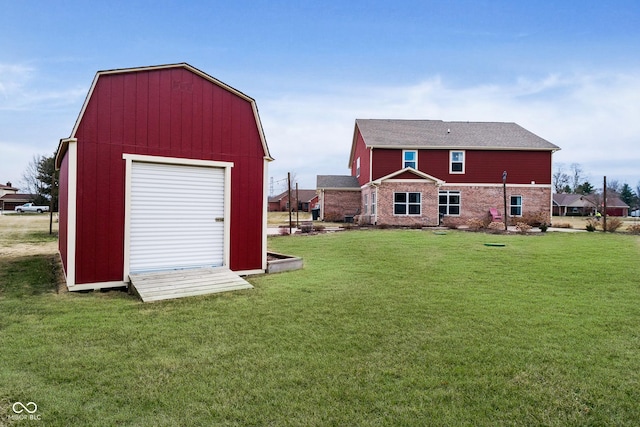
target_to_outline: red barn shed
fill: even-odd
[[[118,287],[129,284],[131,275],[155,271],[184,271],[190,269],[218,267],[227,268],[240,275],[264,272],[266,268],[266,248],[267,166],[271,159],[254,99],[185,63],[97,72],[70,137],[60,141],[55,163],[60,172],[60,228],[59,248],[68,288],[74,290]]]

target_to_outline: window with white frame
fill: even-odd
[[[394,195],[394,215],[421,215],[421,193],[417,192],[395,192]]]
[[[361,167],[360,163],[361,161],[359,156],[356,160],[356,177],[359,177],[360,175],[360,167]]]
[[[439,193],[439,214],[446,216],[459,216],[461,211],[461,200],[460,191],[445,190],[441,190]]]
[[[510,216],[522,216],[522,196],[518,195],[516,196],[510,196]]]
[[[403,168],[405,168],[409,167],[417,170],[418,168],[418,152],[415,150],[403,150]]]
[[[368,194],[364,194],[363,199],[364,199],[363,208],[363,214],[368,214],[368,204],[369,206],[368,198]]]
[[[371,215],[376,215],[376,193],[375,191],[371,193]]]
[[[465,171],[465,151],[450,151],[450,173],[455,174],[463,174]]]

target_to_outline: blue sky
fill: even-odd
[[[559,164],[581,163],[588,179],[598,188],[604,175],[636,187],[640,182],[640,1],[624,1],[352,1],[74,1],[0,0],[0,182],[21,183],[23,173],[34,154],[53,154],[60,138],[68,137],[96,71],[185,61],[256,99],[269,147],[276,160],[270,166],[270,175],[281,181],[289,170],[298,178],[301,188],[314,188],[317,174],[346,174],[355,118],[393,118],[515,122],[562,148],[553,158]]]

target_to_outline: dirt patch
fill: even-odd
[[[33,255],[52,255],[57,253],[57,239],[58,227],[57,218],[54,217],[52,230],[53,234],[49,235],[49,221],[50,219],[48,214],[27,214],[23,215],[9,214],[0,215],[0,258],[12,258]]]

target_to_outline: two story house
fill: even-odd
[[[445,217],[461,223],[472,218],[482,219],[488,216],[491,209],[503,215],[504,207],[503,175],[506,171],[507,213],[509,217],[519,217],[526,213],[541,214],[549,218],[552,207],[552,154],[560,148],[514,123],[488,122],[449,122],[437,120],[400,120],[356,119],[349,164],[351,175],[359,183],[361,200],[360,219],[362,223],[410,226],[418,225],[435,226]]]

